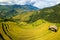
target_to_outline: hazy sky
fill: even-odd
[[[0,0],[0,5],[8,5],[6,4],[12,5],[12,4],[25,5],[26,4],[35,6],[36,7],[41,8],[53,6],[59,3],[60,3],[60,0]]]

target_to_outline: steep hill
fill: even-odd
[[[11,18],[4,18],[0,19],[0,39],[3,40],[60,40],[60,17],[59,19],[60,15],[60,4],[55,6],[47,8],[46,8],[39,10],[33,10],[28,12],[24,12],[20,13],[20,11],[18,9],[17,12],[21,14],[17,14],[19,15],[16,15]],[[48,30],[50,25],[51,26],[54,25],[58,27],[58,31],[56,32],[49,30]],[[11,17],[11,16],[10,15],[10,17]]]
[[[27,22],[34,22],[39,19],[43,19],[50,22],[56,23],[60,23],[60,4],[49,8],[45,8],[41,10],[37,11],[33,11],[35,12],[30,16],[30,20]]]
[[[0,18],[10,18],[20,13],[22,13],[25,12],[23,13],[34,10],[38,10],[38,8],[31,5],[0,5]]]
[[[56,23],[60,23],[60,4],[57,5],[52,7],[42,9],[37,11],[33,11],[25,13],[18,15],[17,14],[14,18],[20,19],[21,21],[25,21],[29,23],[35,22],[36,21],[40,19],[41,19],[51,22]]]

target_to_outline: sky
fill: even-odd
[[[48,7],[53,6],[60,3],[60,0],[0,0],[0,5],[15,5],[13,4],[22,5],[26,5],[26,4],[34,6],[40,8]]]

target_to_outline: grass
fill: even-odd
[[[20,13],[19,11],[19,15],[17,15],[11,18],[13,18],[14,19],[10,19],[5,22],[2,18],[2,20],[0,20],[0,33],[5,40],[56,40],[60,40],[60,17],[59,19],[60,15],[60,3],[59,5],[49,8],[45,8],[41,10],[36,11],[26,12],[20,14]],[[52,25],[56,25],[58,27],[58,31],[56,32],[55,32],[48,30],[50,28],[48,27]],[[20,19],[18,20],[13,20],[15,19]],[[3,26],[2,28],[2,24],[4,24]],[[6,19],[5,18],[5,20],[6,20]],[[1,21],[2,21],[2,22],[1,23]],[[11,38],[12,38],[13,39],[11,39]]]
[[[21,27],[21,26],[19,26],[15,22],[5,22],[4,24],[8,24],[9,25],[9,27],[7,26],[7,30],[5,26],[4,28],[8,35],[14,40],[60,40],[59,36],[60,37],[60,26],[57,32],[53,32],[53,31],[48,30],[48,29],[50,25],[56,25],[54,23],[49,23],[49,22],[45,21],[44,20],[42,21],[42,20],[39,20],[31,24],[26,25],[27,23],[25,24],[25,22],[22,22],[20,24],[25,24],[26,24]],[[1,23],[0,23],[0,34],[2,34],[2,35],[5,40],[12,40],[6,34],[4,34],[3,30],[1,29]],[[39,23],[37,24],[37,22]],[[8,29],[8,32],[7,32]],[[44,21],[44,23],[43,22]],[[39,24],[41,24],[39,25]],[[34,25],[34,27],[33,26]],[[36,24],[36,25],[35,24]],[[36,26],[37,25],[37,26]],[[35,26],[36,26],[36,27]]]

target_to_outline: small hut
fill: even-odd
[[[53,25],[54,26],[49,26],[49,30],[56,32],[57,32],[58,29],[57,26]]]

